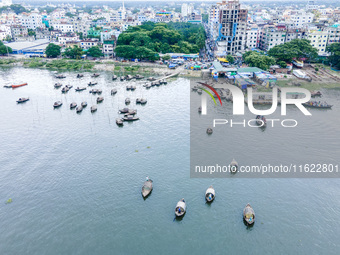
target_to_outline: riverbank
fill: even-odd
[[[166,65],[162,65],[155,63],[137,62],[139,63],[131,62],[121,62],[109,60],[96,61],[82,60],[60,59],[22,59],[4,58],[0,60],[0,66],[15,67],[21,67],[34,68],[55,70],[59,71],[70,70],[78,71],[76,70],[91,71],[108,71],[113,72],[118,75],[121,74],[131,74],[138,73],[151,75],[156,76],[163,76],[168,73],[176,72],[180,72],[180,77],[201,77],[201,71],[186,70],[182,65],[175,70],[169,69]]]

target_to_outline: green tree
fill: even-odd
[[[51,57],[53,58],[58,57],[61,53],[61,47],[58,45],[51,43],[46,47],[46,52],[45,52],[47,56],[47,57]]]
[[[102,56],[103,54],[102,55],[102,51],[98,46],[94,46],[90,48],[89,48],[87,52],[87,55],[97,58]]]
[[[226,58],[230,64],[233,64],[234,62],[235,61],[233,56],[229,55],[227,55]]]
[[[282,68],[286,68],[287,67],[287,63],[284,61],[278,61],[277,64]]]
[[[260,68],[264,70],[268,70],[270,66],[275,64],[275,62],[276,62],[274,58],[269,56],[263,55],[257,52],[251,52],[243,55],[246,55],[244,59],[245,63],[252,67],[256,67]]]
[[[209,16],[208,14],[202,14],[202,21],[206,23],[208,22]]]
[[[28,36],[34,36],[35,37],[36,36],[36,32],[32,29],[28,29]]]
[[[171,59],[170,55],[165,55],[161,58],[164,60],[170,60]]]
[[[329,45],[328,45],[326,49],[326,51],[330,53],[330,56],[328,58],[329,61],[332,66],[338,68],[336,69],[340,69],[340,43],[333,43]]]
[[[317,49],[312,46],[308,40],[304,39],[295,39],[291,41],[290,42],[279,45],[274,46],[273,48],[268,51],[268,55],[275,58],[279,61],[283,61],[290,62],[294,59],[303,58],[310,60],[311,60],[315,59],[318,55],[318,53]]]
[[[4,55],[10,53],[12,53],[12,48],[5,46],[1,40],[0,42],[0,55]]]
[[[66,48],[64,53],[64,57],[65,56],[75,59],[80,59],[83,54],[83,51],[79,46],[75,45],[71,48],[71,47]]]

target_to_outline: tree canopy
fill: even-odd
[[[2,41],[0,41],[0,55],[4,55],[8,53],[12,53],[12,48],[9,47],[4,45]]]
[[[61,52],[61,47],[58,45],[51,43],[46,47],[46,52],[45,52],[47,56],[47,57],[51,57],[54,58],[59,56]]]
[[[270,66],[275,64],[276,62],[274,58],[254,51],[249,51],[244,54],[243,55],[243,59],[245,63],[252,67],[256,67],[260,68],[264,70],[268,70]]]
[[[168,53],[172,52],[179,53],[198,53],[200,49],[204,47],[206,35],[202,25],[176,22],[177,23],[162,23],[146,22],[142,24],[143,25],[130,27],[118,37],[117,44],[115,51],[117,56],[127,58],[146,58],[152,60],[159,59],[158,53]]]
[[[331,64],[338,69],[340,69],[340,43],[333,43],[329,45],[328,45],[326,49],[326,51],[330,53],[330,57],[329,55],[328,59],[330,63]]]
[[[68,57],[75,59],[79,59],[83,55],[83,51],[79,46],[75,45],[71,48],[71,47],[66,48],[64,53],[63,54]]]
[[[316,48],[315,48],[311,45],[309,40],[303,39],[295,39],[291,41],[283,44],[274,46],[273,48],[268,51],[268,55],[275,58],[279,61],[291,62],[294,59],[299,59],[303,58],[311,60],[317,58],[318,54],[318,52]]]
[[[102,51],[98,46],[94,46],[90,48],[89,48],[87,52],[87,55],[97,58],[102,56],[103,54],[102,55]]]

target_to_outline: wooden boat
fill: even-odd
[[[91,75],[91,77],[95,78],[100,76],[101,75],[97,73],[93,73],[95,74]]]
[[[130,89],[132,90],[130,91],[134,91],[136,88],[136,86],[131,85]]]
[[[118,78],[117,75],[113,75],[112,78],[112,80],[116,80]]]
[[[76,102],[72,102],[70,105],[70,109],[73,109],[77,107],[77,103]]]
[[[160,86],[161,85],[160,81],[156,81],[155,84],[156,86]]]
[[[230,164],[230,170],[232,173],[236,173],[238,169],[238,165],[237,160],[236,162],[234,158]]]
[[[138,111],[134,109],[124,108],[122,109],[120,109],[119,112],[121,114],[127,114],[125,113],[132,114],[136,114],[137,112]]]
[[[133,76],[129,75],[125,76],[125,79],[128,80],[128,81],[133,79]]]
[[[213,129],[211,128],[207,128],[207,132],[206,130],[207,134],[212,134],[213,133]]]
[[[261,115],[257,115],[256,118],[256,124],[260,126],[261,127],[266,127],[266,124],[267,122],[265,117]]]
[[[255,220],[255,213],[253,209],[250,205],[249,202],[244,209],[243,212],[243,218],[247,225],[251,225],[254,224]]]
[[[321,97],[322,95],[323,94],[319,91],[311,91],[311,97]]]
[[[76,109],[77,114],[78,113],[82,112],[83,108],[82,106],[78,106]]]
[[[62,87],[62,84],[60,83],[55,83],[54,88],[58,88]]]
[[[66,86],[62,88],[61,92],[63,93],[67,93],[69,90],[70,89]]]
[[[150,89],[152,87],[151,84],[146,84],[145,88],[146,86],[146,89]]]
[[[15,102],[19,103],[23,103],[29,101],[29,98],[20,98]]]
[[[97,85],[97,82],[90,82],[89,81],[88,86],[92,86]]]
[[[58,107],[62,106],[62,102],[60,101],[58,101],[54,103],[53,106],[54,108],[58,108]]]
[[[13,89],[17,88],[28,85],[28,83],[22,83],[24,84],[12,85],[11,86],[12,90]]]
[[[100,103],[104,101],[104,98],[102,97],[98,97],[97,99],[97,103]]]
[[[153,77],[150,77],[146,79],[149,81],[153,81],[157,80]]]
[[[202,90],[201,89],[197,89],[197,93],[200,94],[202,94]]]
[[[85,101],[84,100],[81,104],[81,105],[83,108],[87,107],[87,102]]]
[[[206,190],[205,194],[205,198],[207,202],[212,202],[214,200],[215,196],[215,191],[213,187],[214,186],[211,186]]]
[[[143,105],[145,105],[147,102],[147,100],[142,98],[140,100],[140,104]]]
[[[303,103],[301,104],[307,107],[314,108],[324,109],[328,109],[332,108],[333,105],[330,105],[325,102],[310,101],[306,103]]]
[[[146,181],[144,183],[142,187],[142,191],[141,191],[143,198],[145,198],[152,192],[153,186],[153,181],[148,177],[146,177]]]
[[[131,100],[130,102],[130,98],[126,98],[125,101],[126,106],[128,104],[130,104]]]
[[[134,78],[138,80],[139,79],[143,79],[145,77],[139,74],[136,74]]]
[[[186,212],[186,203],[184,199],[184,198],[180,200],[177,204],[175,210],[175,215],[178,217],[182,217]]]
[[[137,98],[136,100],[136,104],[146,104],[147,102],[147,100],[143,98]]]
[[[74,86],[70,85],[66,85],[65,88],[66,86],[69,90],[70,89]]]
[[[101,89],[97,89],[96,93],[99,95],[102,94],[102,90]]]
[[[126,88],[127,91],[131,90],[131,87],[133,86],[127,85]]]
[[[117,89],[115,88],[111,90],[111,95],[115,95],[117,93]]]
[[[92,113],[96,111],[97,111],[97,106],[93,105],[92,107],[91,105],[91,111]]]
[[[66,76],[62,74],[58,74],[60,75],[56,75],[57,80],[58,79],[62,79],[67,77]]]
[[[123,120],[119,118],[116,119],[116,123],[118,126],[122,126],[123,124]]]
[[[78,92],[86,90],[86,87],[83,87],[81,88],[78,87],[74,90]]]
[[[97,91],[97,89],[93,89],[89,91],[89,93],[96,94],[97,94],[98,89]]]
[[[139,120],[139,117],[138,117],[134,115],[126,115],[128,116],[124,116],[123,119],[125,121],[134,121]]]
[[[81,78],[85,76],[82,74],[77,74],[77,78]]]
[[[120,81],[124,81],[125,79],[125,77],[121,76],[120,79]]]

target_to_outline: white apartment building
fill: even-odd
[[[103,48],[102,51],[105,57],[113,57],[114,53],[114,45],[112,44],[103,44]]]
[[[336,42],[340,43],[340,24],[335,24],[331,26],[326,29],[328,32],[328,40],[327,44],[331,44]]]
[[[261,30],[260,35],[260,43],[259,48],[265,51],[269,51],[269,50],[277,45],[279,45],[285,43],[286,34],[286,30],[282,30],[275,28],[266,28],[263,30]]]
[[[253,27],[255,28],[251,28],[247,29],[246,34],[246,47],[249,51],[249,49],[257,48],[258,46],[258,41],[259,31],[257,27]]]
[[[52,25],[55,30],[58,30],[62,32],[63,33],[73,33],[74,31],[74,26],[72,24],[60,23],[56,23]]]
[[[310,23],[312,23],[314,18],[314,14],[312,13],[307,12],[303,11],[300,11],[295,14],[291,15],[291,20],[292,24],[290,24],[296,28],[301,28],[307,24]]]
[[[8,25],[0,25],[0,31],[4,32],[5,33],[5,37],[4,38],[8,37],[6,36],[12,37],[11,27]]]
[[[182,17],[186,17],[190,15],[191,15],[191,14],[194,10],[194,8],[192,4],[188,4],[184,3],[183,5],[182,3],[181,9],[181,13]]]
[[[42,17],[40,14],[36,13],[31,13],[29,14],[22,14],[20,18],[20,23],[21,25],[26,27],[30,29],[33,29],[40,28],[44,27],[44,24],[42,22]]]
[[[63,35],[58,37],[58,43],[62,45],[64,48],[68,42],[74,42],[79,41],[79,36],[78,36],[75,34],[71,35]]]
[[[208,25],[209,29],[209,33],[212,40],[216,40],[218,37],[219,18],[219,7],[216,5],[211,5],[208,12],[209,14]]]
[[[93,38],[91,39],[81,40],[80,45],[81,48],[85,50],[86,50],[92,47],[97,46],[98,46],[99,40],[97,39],[93,39]]]
[[[2,31],[0,28],[0,41],[4,41],[6,39],[7,35],[5,31]]]
[[[316,48],[318,49],[318,54],[321,55],[325,55],[327,43],[328,41],[328,31],[312,30],[310,30],[309,33],[308,38],[311,42],[311,45]]]

